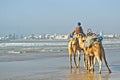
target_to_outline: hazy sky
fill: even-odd
[[[120,34],[120,0],[0,0],[0,34],[7,34],[11,33],[22,34],[36,34],[53,33],[57,33],[64,34],[69,33],[74,30],[75,27],[78,21],[79,21],[83,24],[82,25],[84,32],[86,32],[87,28],[92,28],[94,32],[98,32],[102,31],[107,34],[116,33]]]

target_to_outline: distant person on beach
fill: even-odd
[[[84,35],[85,37],[85,35],[81,26],[81,24],[82,23],[78,22],[76,27],[74,31],[70,33],[70,38],[74,38],[75,36],[75,34],[79,34],[80,33]]]

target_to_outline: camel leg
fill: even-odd
[[[87,66],[89,71],[91,70],[91,56],[88,56]]]
[[[90,59],[89,55],[86,55],[86,62],[85,62],[87,70],[91,69],[90,68]]]
[[[92,60],[93,62],[92,56],[88,56],[91,58],[89,58],[90,62],[90,69],[92,69],[92,64],[93,64]]]
[[[80,51],[78,51],[78,63],[77,67],[80,67]]]
[[[88,56],[86,52],[84,52],[84,68],[88,70],[88,66],[89,58],[89,54]]]
[[[102,56],[104,60],[106,66],[109,72],[110,74],[111,72],[111,71],[107,63],[106,56],[105,58],[105,53],[103,47],[102,48]]]
[[[76,59],[76,54],[74,54],[74,63],[76,68],[77,68]]]
[[[96,59],[94,55],[93,58],[93,70],[94,72],[94,67],[96,63]]]
[[[72,68],[72,55],[70,53],[69,57],[70,63],[70,68]]]
[[[85,59],[84,68],[87,68],[85,69],[90,70],[90,56],[89,55],[85,55]]]
[[[91,65],[90,70],[94,71],[94,56],[90,56],[90,67]]]
[[[87,68],[87,55],[84,55],[84,68],[88,69]]]
[[[86,58],[85,60],[86,56],[84,53],[84,68],[86,68]]]
[[[99,56],[97,56],[97,58],[99,66],[99,72],[101,75],[102,63],[102,58]]]
[[[96,63],[96,59],[94,55],[94,66]]]

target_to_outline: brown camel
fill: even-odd
[[[76,34],[76,38],[78,39],[78,44],[80,45],[78,45],[80,50],[78,50],[80,51],[78,52],[83,51],[84,59],[83,57],[84,61],[84,68],[85,66],[85,60],[86,62],[85,57],[84,48],[85,44],[84,43],[86,39],[86,38],[83,34],[79,33],[80,34]],[[80,62],[80,58],[79,56],[79,60]],[[80,54],[81,53],[79,53],[79,54]]]
[[[110,74],[111,72],[111,71],[107,63],[105,55],[105,52],[101,42],[99,41],[98,41],[91,46],[92,47],[86,48],[85,47],[85,42],[87,37],[85,36],[81,36],[83,35],[80,34],[76,35],[78,39],[79,45],[80,48],[83,49],[84,53],[84,57],[85,65],[83,66],[86,66],[89,70],[94,68],[96,58],[99,64],[99,73],[101,73],[102,63],[102,59],[103,57],[106,66]]]
[[[80,61],[80,54],[81,48],[80,48],[78,43],[78,39],[75,37],[76,38],[71,38],[69,42],[68,43],[68,49],[70,62],[70,66],[72,69],[72,54],[74,57],[74,63],[76,68],[79,67]],[[78,65],[76,62],[76,54],[78,50]]]
[[[105,55],[105,52],[101,42],[97,41],[97,42],[92,45],[92,46],[88,48],[84,48],[85,55],[89,56],[88,57],[86,60],[88,60],[88,65],[89,70],[94,68],[95,62],[96,58],[97,59],[99,66],[99,73],[101,73],[102,63],[102,59],[103,57],[104,61],[109,73],[111,73],[111,71],[107,63]],[[92,58],[92,59],[89,58],[93,57]],[[86,62],[87,62],[87,61],[86,61]]]

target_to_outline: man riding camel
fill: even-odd
[[[81,23],[79,21],[75,29],[71,34],[70,32],[70,38],[74,38],[75,36],[75,34],[79,34],[80,33],[84,35],[85,37],[85,35],[81,26]]]
[[[85,36],[84,32],[83,34],[83,28],[82,30],[81,24],[79,21],[74,31],[70,33],[70,39],[68,43],[68,49],[70,62],[70,66],[72,69],[72,56],[74,56],[74,60],[75,66],[76,68],[80,66],[80,56],[81,52],[83,49],[79,46],[79,42],[80,42],[78,38],[78,35],[81,34],[83,35],[81,36]],[[78,65],[76,62],[76,53],[78,57]]]

